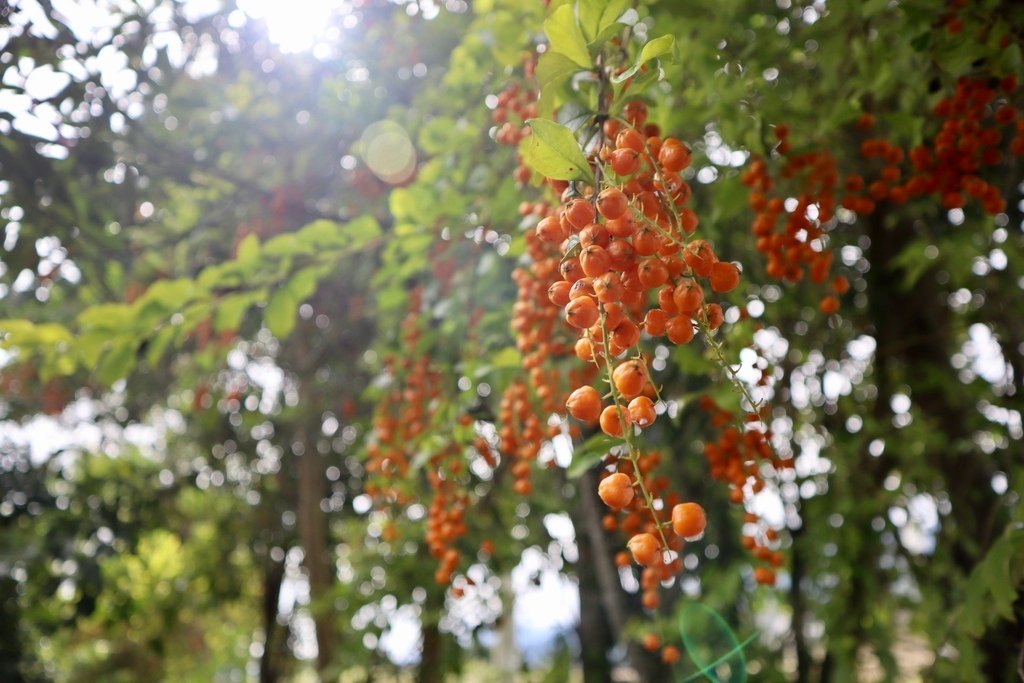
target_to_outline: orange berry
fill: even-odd
[[[619,176],[630,176],[639,169],[640,157],[638,152],[631,149],[617,149],[609,156],[610,165],[614,173]]]
[[[668,317],[665,311],[659,308],[653,308],[648,310],[643,323],[643,327],[648,334],[652,336],[659,336],[664,333]]]
[[[626,361],[615,368],[612,378],[619,393],[628,398],[632,398],[640,394],[648,380],[648,375],[645,364],[641,360],[634,359]]]
[[[724,323],[724,314],[720,305],[716,303],[705,305],[704,312],[708,327],[712,330],[716,330]]]
[[[713,291],[721,293],[732,291],[739,284],[740,276],[738,268],[733,264],[729,262],[717,262],[712,267],[710,277],[711,284]]]
[[[658,153],[658,161],[664,171],[669,172],[679,172],[689,166],[691,159],[691,154],[689,149],[682,143],[672,138],[668,138],[662,145]]]
[[[621,437],[623,434],[623,427],[629,427],[630,423],[629,412],[619,406],[613,404],[604,408],[600,415],[599,421],[602,431],[609,436],[616,437]]]
[[[702,239],[698,239],[690,242],[686,247],[683,255],[686,265],[690,267],[695,276],[706,277],[711,273],[712,266],[717,262],[717,258],[713,250],[708,242]]]
[[[660,564],[660,546],[658,540],[653,534],[644,532],[635,535],[628,541],[627,546],[637,564],[648,566]]]
[[[695,333],[692,321],[688,315],[679,315],[669,318],[666,324],[665,331],[667,338],[674,344],[685,344],[692,340]]]
[[[676,287],[673,294],[673,298],[679,311],[685,313],[690,313],[699,309],[704,300],[704,292],[702,287],[693,278],[684,278]]]
[[[568,235],[558,218],[554,216],[548,216],[541,220],[536,227],[536,235],[543,241],[552,244],[558,244],[564,240]]]
[[[615,141],[616,148],[620,150],[625,149],[632,150],[636,152],[643,152],[645,145],[645,141],[642,135],[634,129],[628,128],[620,131],[617,135]]]
[[[670,645],[663,648],[661,653],[662,661],[667,664],[671,665],[677,663],[681,657],[678,648]]]
[[[566,403],[567,410],[573,417],[584,422],[591,423],[596,421],[600,418],[602,409],[602,398],[596,389],[589,385],[577,388],[570,395]]]
[[[755,581],[759,584],[764,585],[774,585],[776,580],[776,576],[774,571],[765,567],[759,567],[755,569],[754,574]]]
[[[597,209],[607,220],[616,220],[623,216],[627,211],[629,204],[628,200],[625,194],[617,188],[611,187],[603,190],[598,194],[597,203]]]
[[[571,284],[564,280],[559,280],[550,286],[547,293],[548,297],[552,304],[561,307],[566,306],[570,300],[570,294]]]
[[[598,495],[606,505],[614,510],[619,510],[629,505],[635,496],[630,477],[623,473],[617,472],[601,480],[598,487]]]
[[[656,413],[653,401],[648,396],[638,396],[630,401],[628,408],[631,421],[638,426],[642,428],[647,427],[655,421],[656,417]]]
[[[590,245],[581,250],[580,257],[580,263],[584,273],[588,276],[593,277],[597,277],[605,274],[608,270],[611,262],[611,258],[606,250],[600,246],[596,245]]]
[[[576,231],[580,231],[588,225],[594,222],[596,215],[594,207],[590,202],[583,199],[574,199],[568,205],[565,210],[565,216],[567,221]]]
[[[690,502],[679,504],[673,507],[671,515],[672,526],[675,533],[685,539],[692,539],[702,535],[706,527],[706,515],[704,509],[697,503]]]
[[[587,328],[595,324],[598,320],[600,316],[596,302],[591,298],[587,296],[583,296],[572,300],[566,305],[564,310],[566,321],[572,326],[581,329]]]
[[[664,262],[657,258],[643,260],[639,265],[637,269],[637,275],[640,282],[646,288],[652,288],[659,287],[665,283],[669,277],[668,270]]]

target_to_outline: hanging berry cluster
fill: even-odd
[[[825,241],[825,225],[833,219],[835,205],[835,192],[838,181],[835,160],[827,151],[791,155],[787,127],[779,124],[774,130],[779,142],[775,150],[784,160],[779,177],[793,180],[797,185],[795,200],[787,209],[785,196],[774,192],[775,183],[763,158],[754,158],[740,180],[750,189],[748,201],[755,214],[752,230],[757,240],[755,248],[766,257],[765,273],[771,278],[798,283],[806,274],[813,283],[822,284],[829,278],[834,255]],[[821,300],[819,307],[824,314],[835,313],[839,307],[838,296],[848,290],[848,282],[840,275],[831,282],[832,292]],[[778,229],[780,219],[785,216],[782,230]]]
[[[936,195],[945,209],[962,209],[970,199],[977,201],[984,212],[994,214],[1004,211],[1007,203],[997,186],[981,178],[979,173],[1003,163],[1005,139],[1012,135],[1008,148],[1012,155],[1024,156],[1024,119],[1010,102],[1017,89],[1016,77],[1009,76],[1000,80],[962,77],[958,81],[953,95],[942,99],[934,107],[934,114],[941,123],[938,132],[928,144],[915,147],[907,151],[883,138],[866,139],[861,146],[861,156],[867,160],[880,160],[885,164],[876,180],[867,184],[866,194],[852,192],[847,198],[863,213],[870,213],[876,206],[872,202],[887,201],[899,204],[915,197]],[[900,167],[905,158],[909,159],[910,169]],[[855,175],[847,183],[857,184]],[[874,121],[868,120],[861,125],[867,127]]]
[[[640,548],[641,544],[650,545],[658,541],[658,530],[646,508],[644,499],[635,495],[634,482],[643,480],[645,488],[663,509],[672,509],[675,535],[668,538],[669,548],[677,554],[670,562],[649,561],[641,572],[641,603],[646,609],[655,610],[660,604],[659,585],[680,571],[681,561],[678,554],[682,549],[684,539],[702,536],[706,522],[702,508],[694,502],[681,505],[678,494],[669,491],[670,483],[668,477],[655,475],[655,470],[663,459],[659,451],[640,455],[635,468],[630,460],[620,461],[612,455],[607,457],[598,488],[599,497],[612,511],[603,517],[602,526],[608,533],[620,531],[629,542],[629,549],[634,552],[649,553],[649,550]],[[622,551],[615,556],[616,565],[628,568],[633,558],[630,552]]]
[[[466,535],[465,510],[471,505],[465,447],[453,438],[426,451],[425,463],[421,451],[432,447],[424,442],[423,436],[437,431],[437,423],[441,419],[443,374],[431,366],[428,354],[418,353],[423,329],[422,309],[423,289],[417,288],[410,293],[409,311],[401,324],[400,339],[405,352],[400,358],[388,357],[385,361],[385,370],[392,379],[391,387],[379,403],[373,419],[373,433],[368,448],[367,472],[370,477],[364,489],[377,508],[394,518],[399,510],[419,500],[429,500],[425,539],[429,552],[438,562],[434,580],[441,585],[449,585],[462,559],[456,544]],[[396,525],[390,521],[383,529],[383,540],[394,541],[398,534]],[[429,494],[422,495],[419,476],[411,476],[418,471],[424,472]],[[463,414],[457,418],[463,428],[472,428],[472,418]],[[481,444],[474,443],[477,453]]]
[[[960,77],[953,94],[938,101],[933,110],[940,129],[927,143],[908,149],[882,137],[870,137],[862,140],[859,152],[870,174],[848,174],[840,185],[835,160],[827,150],[790,154],[789,129],[783,123],[774,128],[778,141],[774,151],[781,164],[777,178],[796,181],[796,187],[778,190],[765,159],[754,157],[741,179],[749,189],[748,202],[756,214],[752,227],[759,251],[765,255],[767,276],[796,283],[807,274],[812,282],[821,284],[828,280],[833,257],[825,241],[826,226],[832,221],[839,191],[843,194],[838,206],[860,215],[872,215],[883,202],[900,205],[917,198],[934,197],[945,210],[962,209],[975,200],[983,212],[994,215],[1006,210],[1006,201],[997,185],[981,176],[1004,162],[1007,154],[1024,157],[1024,118],[1012,100],[1018,92],[1017,78],[1012,75],[1001,78]],[[824,314],[838,311],[840,298],[850,287],[844,276],[832,278],[829,292],[818,304]],[[876,128],[874,115],[862,114],[854,127],[865,133]],[[786,216],[783,230],[778,230],[779,218]]]
[[[645,461],[634,441],[634,432],[655,423],[657,392],[638,346],[642,333],[677,344],[690,343],[698,327],[709,333],[720,326],[724,317],[719,304],[706,301],[707,292],[726,293],[739,285],[739,270],[734,264],[719,260],[709,242],[692,238],[699,220],[687,205],[691,190],[680,174],[690,163],[690,149],[676,138],[662,138],[656,126],[646,125],[647,109],[641,101],[626,103],[621,119],[607,119],[600,128],[601,143],[594,156],[596,188],[566,188],[561,209],[538,222],[535,233],[543,242],[558,246],[562,255],[559,267],[561,278],[547,291],[551,303],[561,308],[566,322],[577,331],[576,356],[596,368],[606,389],[602,392],[589,383],[577,387],[565,402],[568,413],[585,424],[598,426],[608,436],[622,441],[610,473],[600,481],[599,496],[614,510],[629,508],[626,527],[632,559],[644,567],[644,604],[652,609],[658,605],[657,583],[678,570],[678,554],[684,538],[698,536],[704,531],[703,509],[693,503],[679,503],[673,495],[657,501],[661,491],[645,478]],[[666,499],[672,501],[671,520],[663,519]],[[639,523],[639,511],[646,510],[647,523]]]
[[[736,427],[737,415],[720,407],[709,395],[700,399],[700,407],[708,416],[710,425],[719,431],[719,438],[704,445],[704,452],[712,477],[728,484],[730,488],[730,502],[743,506],[750,498],[763,490],[765,484],[760,468],[767,462],[776,471],[792,468],[792,459],[783,460],[776,455],[770,444],[771,433],[765,426],[765,421],[754,416],[746,415],[746,426],[742,431]],[[773,585],[775,581],[775,569],[782,565],[784,557],[777,549],[777,532],[769,527],[752,512],[746,511],[744,522],[756,531],[745,533],[742,540],[743,546],[767,566],[755,567],[754,579],[761,584]]]

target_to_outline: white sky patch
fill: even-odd
[[[283,52],[300,52],[310,50],[329,32],[332,16],[349,13],[349,3],[335,0],[292,0],[288,3],[277,0],[240,0],[237,5],[247,16],[266,22],[268,38],[280,47]]]
[[[1010,373],[1000,345],[993,335],[991,330],[987,325],[976,323],[969,328],[969,340],[964,344],[963,352],[971,361],[971,368],[974,373],[992,385],[1003,385],[1011,381]]]

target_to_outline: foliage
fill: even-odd
[[[327,678],[411,669],[423,682],[472,671],[485,656],[521,668],[499,636],[513,613],[515,577],[531,566],[538,583],[569,574],[580,591],[578,634],[550,660],[550,680],[577,666],[586,680],[607,680],[618,656],[647,680],[685,679],[740,642],[746,671],[717,671],[734,680],[1011,680],[1024,638],[1021,481],[1022,227],[1022,9],[1013,2],[673,2],[480,0],[467,3],[339,3],[315,51],[288,55],[234,4],[194,11],[185,2],[104,10],[111,28],[88,34],[47,1],[17,7],[0,35],[6,101],[0,107],[0,215],[6,223],[0,261],[0,539],[0,677],[5,680],[288,679],[311,667]],[[638,338],[614,354],[607,307],[589,332],[571,329],[547,289],[588,257],[595,235],[558,217],[574,207],[605,227],[599,191],[620,188],[630,197],[629,215],[658,239],[656,256],[708,293],[668,336],[634,312]],[[565,415],[570,391],[589,384],[614,409],[646,389],[658,408],[652,424],[622,437]],[[673,504],[698,500],[708,521],[702,540],[675,539]],[[649,529],[663,556],[648,571],[632,568],[625,541]],[[596,493],[614,469],[630,477],[618,518]],[[612,371],[630,358],[651,374],[651,386],[625,391]],[[738,285],[702,271],[693,254],[742,269]],[[639,310],[671,308],[674,286],[635,297]],[[36,97],[32,78],[67,73],[55,93]],[[689,614],[716,615],[703,635],[678,625]],[[580,335],[595,348],[582,362],[573,350]],[[633,227],[606,243],[638,242]],[[637,149],[616,136],[637,129]]]

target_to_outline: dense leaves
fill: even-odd
[[[291,54],[269,38],[287,17],[251,18],[252,7],[188,2],[99,8],[91,21],[46,1],[18,3],[0,32],[0,219],[0,677],[4,680],[286,680],[311,669],[333,680],[412,667],[421,681],[535,667],[554,680],[573,666],[598,682],[623,663],[647,680],[687,679],[714,662],[720,680],[1012,680],[1024,643],[1022,463],[1024,102],[1020,5],[1010,2],[667,2],[481,0],[473,3],[344,2],[301,26],[314,48]],[[524,634],[548,630],[541,648],[515,648],[513,620]],[[613,312],[636,325],[620,333],[623,354],[611,353]],[[612,306],[629,289],[647,318]],[[562,624],[553,605],[580,599]]]

